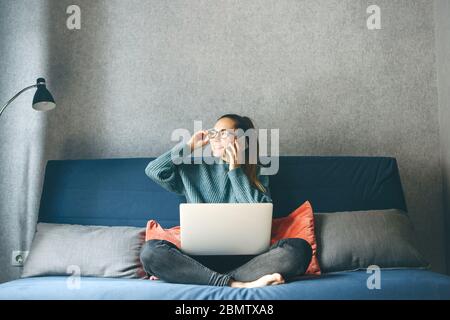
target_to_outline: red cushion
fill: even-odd
[[[308,268],[305,273],[308,274],[321,274],[317,256],[317,247],[314,230],[314,221],[313,210],[308,200],[286,217],[272,219],[271,245],[280,240],[286,238],[303,238],[311,245],[313,252],[312,259]],[[149,220],[146,229],[146,241],[153,239],[161,239],[171,242],[181,249],[180,232],[180,226],[177,226],[167,229],[162,228],[156,220]]]
[[[319,265],[317,255],[317,245],[315,235],[313,210],[309,201],[306,201],[286,217],[278,218],[273,219],[272,224],[271,244],[272,244],[281,239],[288,238],[303,238],[311,245],[313,253],[311,261],[308,268],[304,274],[313,274],[320,275],[321,271]]]

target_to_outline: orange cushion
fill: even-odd
[[[272,219],[271,245],[281,239],[288,238],[303,238],[311,245],[313,252],[312,259],[308,268],[305,273],[320,275],[321,273],[317,257],[317,247],[314,230],[314,220],[313,211],[309,201],[305,201],[303,204],[286,217]],[[179,248],[181,248],[180,233],[180,226],[177,226],[167,229],[162,228],[157,221],[151,220],[147,222],[146,233],[146,241],[153,239],[159,239],[166,240],[173,243]]]
[[[311,245],[313,254],[311,261],[305,273],[306,274],[313,274],[320,275],[321,273],[317,255],[317,245],[315,235],[313,210],[309,201],[306,201],[286,217],[278,218],[273,219],[272,224],[271,244],[272,244],[281,239],[288,238],[303,238]]]

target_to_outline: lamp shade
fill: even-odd
[[[54,99],[50,92],[47,90],[45,80],[44,78],[38,78],[37,81],[37,89],[34,96],[32,104],[33,109],[40,111],[47,111],[55,108],[56,106]]]

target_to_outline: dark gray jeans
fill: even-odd
[[[312,258],[312,248],[306,240],[299,238],[286,238],[278,241],[270,246],[269,250],[258,255],[195,256],[185,254],[175,245],[169,241],[156,239],[147,241],[141,249],[140,258],[144,269],[149,275],[153,275],[167,282],[175,283],[196,284],[220,286],[227,286],[231,279],[244,282],[253,281],[267,274],[280,273],[287,283],[293,277],[304,274]]]

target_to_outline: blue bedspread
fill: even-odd
[[[208,299],[224,299],[228,300],[253,299],[282,299],[286,300],[301,299],[450,299],[450,277],[426,270],[411,269],[401,270],[381,270],[381,289],[375,289],[369,290],[366,285],[369,274],[364,271],[341,272],[323,275],[318,278],[304,277],[292,282],[279,285],[260,288],[242,289],[223,287],[167,283],[161,280],[147,280],[81,277],[80,289],[69,289],[67,285],[68,277],[59,276],[26,278],[8,282],[0,285],[0,299],[147,299],[161,300],[172,299],[183,299],[187,300]]]

